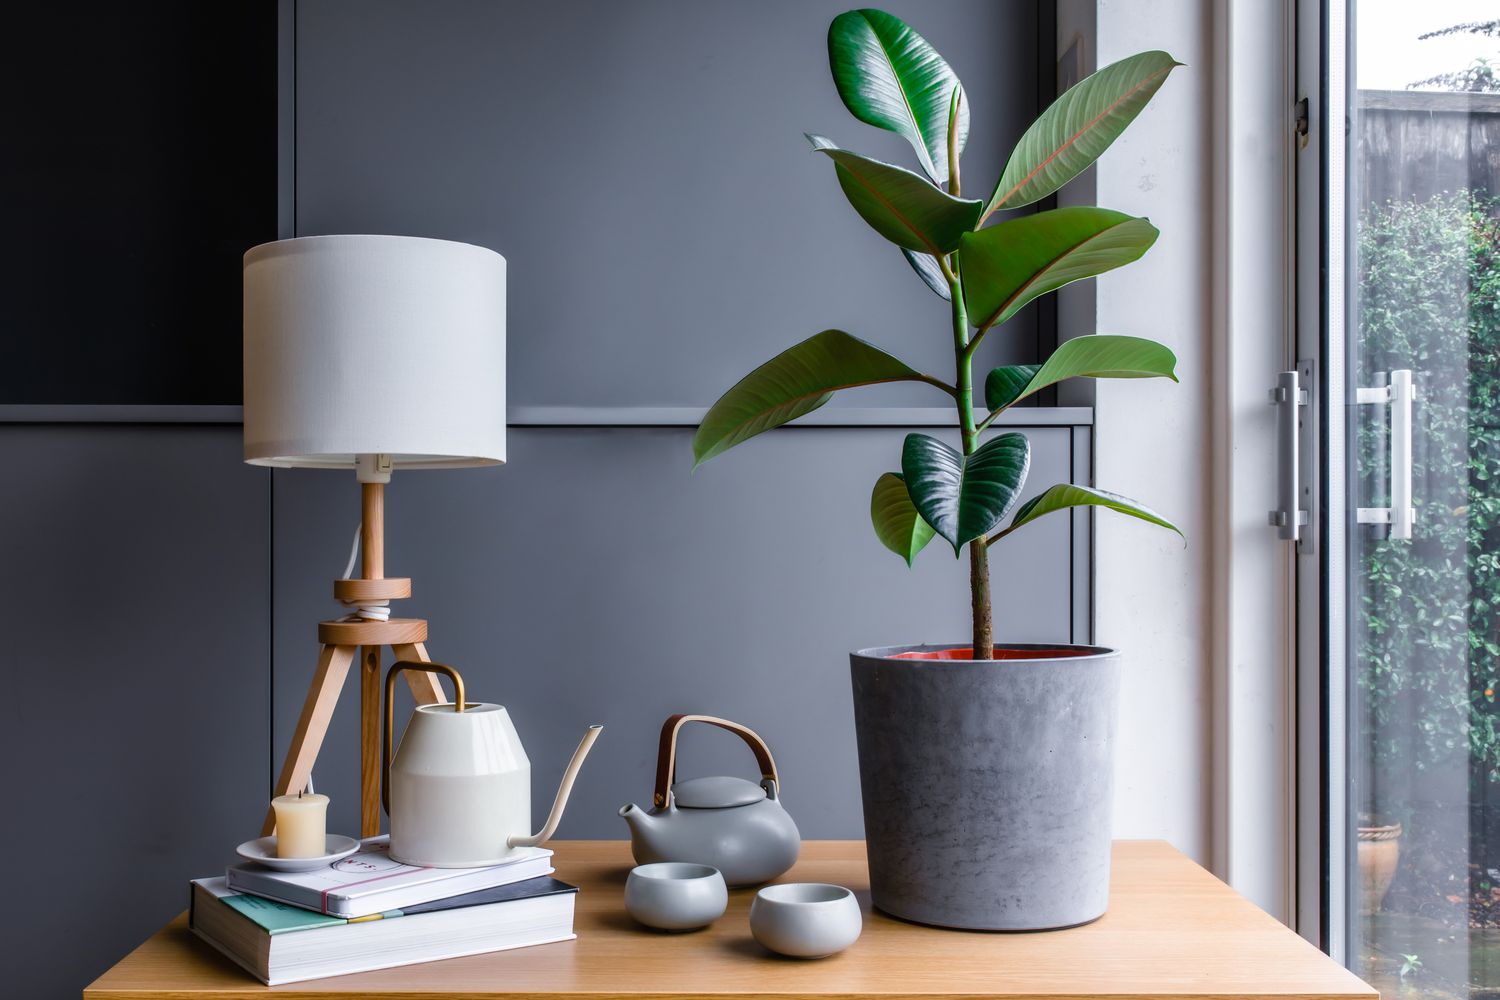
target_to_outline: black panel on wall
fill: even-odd
[[[0,242],[0,403],[237,403],[240,399],[240,256],[250,245],[276,238],[277,4],[165,0],[143,5],[87,0],[81,3],[17,5],[7,10],[7,67],[11,77],[0,159],[0,188],[4,188],[6,239]]]

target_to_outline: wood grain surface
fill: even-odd
[[[754,943],[746,920],[754,890],[732,890],[728,912],[708,930],[678,935],[648,931],[635,924],[623,910],[622,892],[631,857],[624,841],[554,842],[558,876],[580,886],[575,941],[267,989],[191,935],[180,916],[84,991],[88,1000],[115,998],[191,1000],[258,997],[361,998],[390,993],[411,1000],[457,996],[507,998],[756,997],[1070,998],[1100,997],[1239,998],[1373,998],[1375,991],[1163,841],[1126,841],[1115,844],[1111,907],[1105,917],[1087,926],[1045,933],[961,933],[912,925],[870,911],[863,842],[806,842],[798,865],[780,881],[824,881],[853,887],[867,910],[864,934],[850,950],[829,959],[809,962],[777,958]]]

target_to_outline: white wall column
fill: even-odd
[[[1095,11],[1099,67],[1143,49],[1166,49],[1183,62],[1145,112],[1098,162],[1097,203],[1152,219],[1163,235],[1144,260],[1097,281],[1097,330],[1159,338],[1178,352],[1181,384],[1102,381],[1097,388],[1097,485],[1139,498],[1175,520],[1189,536],[1188,549],[1143,525],[1100,520],[1096,546],[1096,637],[1126,651],[1117,836],[1166,836],[1277,917],[1291,917],[1293,756],[1290,746],[1292,643],[1290,545],[1277,541],[1265,519],[1274,493],[1274,416],[1265,394],[1276,372],[1289,365],[1290,32],[1287,4],[1274,0],[1099,0]]]
[[[1101,380],[1097,385],[1095,484],[1139,499],[1181,526],[1189,542],[1140,522],[1100,513],[1096,521],[1095,563],[1096,641],[1122,649],[1125,663],[1116,806],[1117,837],[1164,837],[1202,863],[1210,862],[1211,555],[1213,551],[1211,417],[1211,131],[1207,128],[1212,100],[1211,15],[1209,0],[1100,0],[1096,7],[1098,67],[1143,50],[1164,49],[1187,65],[1173,72],[1151,103],[1097,164],[1097,204],[1151,219],[1162,235],[1144,259],[1097,280],[1097,332],[1158,338],[1177,352],[1180,385],[1163,380]]]

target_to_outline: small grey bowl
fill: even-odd
[[[859,905],[851,890],[838,885],[815,883],[786,883],[768,886],[760,890],[752,903],[749,917],[752,934],[759,943],[773,952],[797,958],[823,958],[846,949],[860,937],[863,920]]]
[[[728,900],[726,884],[719,870],[710,866],[686,863],[666,862],[638,866],[629,873],[625,889],[625,906],[630,915],[642,924],[659,929],[673,931],[691,930],[706,926],[725,913]]]

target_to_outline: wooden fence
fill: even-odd
[[[1354,186],[1352,205],[1370,205],[1394,199],[1425,199],[1437,193],[1468,188],[1500,196],[1500,94],[1358,90]]]

